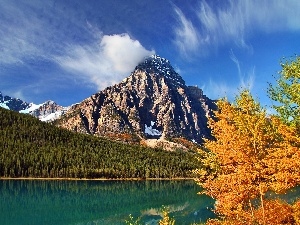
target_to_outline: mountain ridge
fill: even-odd
[[[56,125],[72,131],[107,137],[114,140],[119,140],[131,143],[141,143],[147,145],[160,145],[175,146],[167,142],[181,139],[185,139],[191,142],[202,143],[203,138],[211,138],[210,131],[207,126],[208,117],[212,116],[212,111],[216,109],[215,102],[204,95],[202,90],[196,86],[187,86],[182,78],[174,69],[168,60],[157,55],[153,55],[146,58],[136,66],[133,72],[119,83],[108,87],[92,95],[81,102],[67,107],[62,107],[53,101],[49,100],[41,104],[28,103],[18,99],[5,96],[0,92],[0,106],[9,109],[22,113],[29,114],[43,121],[55,121]],[[153,139],[153,141],[146,141]]]
[[[39,104],[31,103],[26,102],[18,98],[14,98],[6,95],[4,97],[1,91],[0,92],[0,107],[14,111],[21,113],[28,114],[29,114],[41,120],[42,121],[49,122],[54,120],[58,118],[62,115],[67,111],[69,107],[64,107],[59,105],[55,102],[51,100],[48,100],[43,103]]]
[[[156,55],[147,58],[142,62],[136,66],[135,70],[126,78],[118,84],[108,87],[103,90],[96,93],[77,104],[72,106],[58,122],[59,126],[78,132],[91,134],[95,135],[112,137],[117,134],[132,139],[147,139],[151,138],[160,139],[167,139],[181,137],[194,142],[201,143],[203,138],[210,138],[210,131],[207,126],[207,117],[211,116],[212,112],[216,107],[215,103],[203,94],[202,90],[195,86],[186,86],[184,81],[180,75],[175,71],[168,60]]]

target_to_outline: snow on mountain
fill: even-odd
[[[63,107],[54,102],[54,101],[49,100],[39,105],[33,104],[32,104],[30,108],[27,109],[27,113],[38,118],[42,121],[46,121],[49,122],[59,118],[62,115],[68,110],[68,107]]]
[[[44,104],[38,104],[30,103],[28,108],[27,108],[23,110],[18,111],[21,112],[19,113],[29,114],[35,110],[36,110]]]
[[[4,103],[0,103],[0,107],[7,109],[9,109],[9,108],[5,102]]]
[[[151,125],[148,127],[146,123],[145,126],[145,134],[156,137],[160,137],[162,134],[162,132],[157,130],[158,129],[154,129],[153,127],[155,124],[155,122],[151,121]]]
[[[45,121],[48,122],[57,119],[67,111],[69,107],[64,107],[60,106],[53,101],[50,100],[43,103],[42,104],[28,103],[22,100],[17,98],[13,98],[9,96],[3,96],[1,92],[0,93],[0,107],[15,111],[26,114],[29,114],[40,119],[41,121]]]
[[[66,109],[54,112],[55,113],[51,113],[47,115],[40,117],[38,118],[42,121],[48,122],[53,121],[60,118],[67,110],[69,108],[66,108]]]
[[[17,98],[13,98],[9,96],[4,96],[0,91],[0,107],[12,110],[14,111],[18,111],[26,109],[29,105],[27,102],[23,101],[22,100]]]

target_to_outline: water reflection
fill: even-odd
[[[131,214],[135,217],[141,217],[145,224],[153,224],[161,218],[161,209],[162,205],[169,207],[171,216],[175,218],[178,224],[190,224],[193,222],[205,221],[208,217],[214,216],[211,210],[213,202],[209,197],[196,195],[201,189],[192,181],[73,181],[53,180],[49,181],[41,180],[0,180],[0,191],[1,195],[0,214],[0,224],[4,225],[9,224],[22,224],[26,225],[43,224],[55,225],[76,224],[80,225],[91,224],[113,225],[124,224],[125,219]]]

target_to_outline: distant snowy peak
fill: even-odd
[[[42,121],[52,121],[59,118],[62,115],[68,110],[68,107],[63,107],[54,102],[54,101],[49,100],[45,102],[37,105],[32,103],[31,102],[30,107],[25,110],[19,111],[22,113],[26,113],[38,118]]]
[[[29,114],[40,119],[42,121],[52,121],[58,118],[65,113],[68,109],[68,107],[64,107],[60,106],[56,103],[53,101],[49,100],[41,104],[28,103],[17,98],[13,98],[8,96],[3,96],[1,92],[0,93],[0,107],[8,109],[14,111],[26,114]]]
[[[8,109],[15,111],[18,111],[26,109],[28,106],[29,108],[29,103],[28,103],[17,98],[13,98],[9,96],[4,96],[0,91],[0,107]]]
[[[20,113],[29,114],[38,109],[40,108],[38,107],[40,107],[44,104],[38,104],[30,103],[28,107],[25,109],[19,111]]]

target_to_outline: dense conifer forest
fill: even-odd
[[[30,177],[53,178],[164,178],[189,177],[193,176],[192,170],[196,168],[198,164],[194,153],[178,151],[170,152],[161,149],[156,149],[144,147],[137,145],[127,145],[119,142],[115,142],[102,138],[89,135],[75,133],[64,129],[58,128],[50,124],[42,122],[32,116],[20,114],[15,112],[0,108],[0,177]]]

